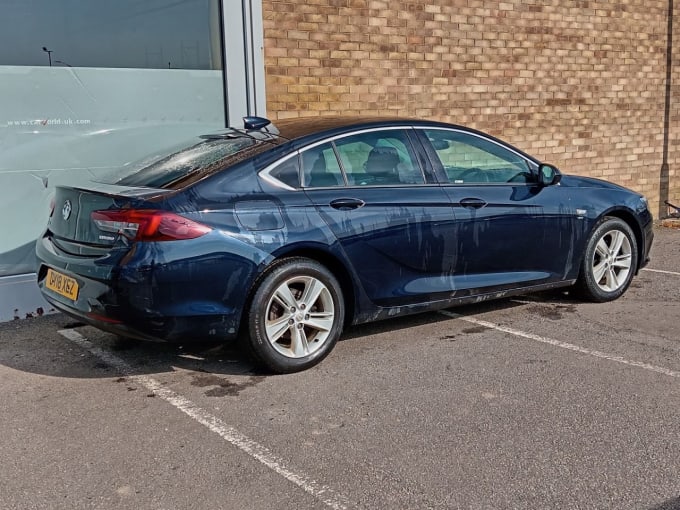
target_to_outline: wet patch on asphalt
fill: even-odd
[[[460,333],[454,333],[446,335],[439,337],[439,340],[447,340],[450,342],[456,342],[462,338],[463,336],[471,334],[482,333],[491,329],[485,326],[478,325],[462,329]]]
[[[460,333],[452,333],[448,335],[440,336],[438,340],[447,340],[450,342],[456,342],[466,335],[473,335],[476,333],[483,333],[491,329],[484,326],[474,326],[467,328],[463,329]]]
[[[125,377],[120,377],[116,379],[115,378],[114,383],[128,383],[129,382],[127,378]],[[127,391],[135,391],[138,389],[137,388],[129,384],[127,384],[126,387]]]
[[[235,383],[226,378],[217,376],[212,374],[203,374],[199,375],[194,375],[191,385],[198,387],[207,387],[212,386],[213,388],[205,392],[205,395],[211,397],[236,396],[245,389],[256,385],[264,380],[265,376],[252,376],[247,380],[241,383]]]
[[[469,327],[462,330],[462,333],[467,334],[481,333],[492,329],[485,326],[478,325],[478,326]]]
[[[555,305],[538,304],[534,305],[531,305],[526,308],[527,312],[533,313],[545,318],[552,320],[559,320],[563,319],[565,313],[575,313],[577,310],[576,305]]]
[[[440,337],[440,340],[448,340],[451,342],[456,342],[459,335],[457,334],[450,334],[452,335],[447,335]]]

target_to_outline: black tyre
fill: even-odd
[[[316,365],[328,355],[335,345],[342,331],[344,320],[344,303],[340,285],[332,273],[319,263],[305,258],[282,259],[261,279],[251,300],[247,315],[249,335],[245,340],[249,349],[255,360],[276,373],[290,373],[300,371]]]
[[[605,217],[595,227],[587,243],[578,281],[576,287],[582,297],[595,302],[604,302],[616,299],[622,295],[628,288],[637,269],[638,257],[637,243],[633,232],[627,223],[619,218],[611,217]]]

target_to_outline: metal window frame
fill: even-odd
[[[371,187],[390,187],[423,186],[432,185],[427,180],[420,161],[417,161],[419,169],[423,178],[423,183],[409,184],[399,184],[359,186],[348,183],[347,175],[337,149],[335,141],[353,136],[367,133],[383,131],[399,130],[406,133],[411,149],[414,150],[412,137],[408,133],[414,126],[406,124],[402,125],[365,128],[335,135],[313,142],[270,164],[257,174],[268,183],[276,187],[289,191],[302,191],[308,189],[324,189],[326,188],[310,188],[305,182],[302,155],[309,150],[313,149],[321,145],[329,143],[332,147],[338,162],[340,166],[345,184],[342,186],[334,186],[333,188],[349,189],[358,187],[363,189]],[[294,156],[299,157],[299,176],[300,188],[294,188],[282,182],[271,175],[271,171]]]
[[[262,0],[221,0],[224,90],[225,127],[241,127],[243,116],[266,116],[266,102],[265,85]],[[234,13],[238,8],[240,15]]]

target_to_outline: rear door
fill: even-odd
[[[363,131],[334,138],[302,150],[303,182],[305,192],[335,235],[358,275],[369,298],[379,306],[393,306],[439,299],[451,290],[449,275],[454,268],[456,244],[451,234],[455,228],[455,217],[448,198],[427,167],[422,149],[418,153],[412,141],[413,133],[410,128],[382,128]]]
[[[456,240],[454,270],[457,289],[469,289],[472,294],[517,287],[542,284],[562,278],[573,230],[573,219],[566,206],[555,201],[554,190],[536,185],[537,164],[510,148],[480,134],[454,129],[418,129],[421,139],[426,146],[447,195],[451,202],[457,222],[454,236]]]

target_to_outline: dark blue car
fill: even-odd
[[[331,351],[344,326],[523,293],[572,286],[587,299],[602,302],[616,299],[626,291],[634,275],[647,262],[652,238],[652,217],[643,196],[617,185],[590,178],[569,176],[490,136],[463,127],[430,121],[338,118],[289,120],[276,125],[257,117],[244,119],[244,129],[230,129],[200,137],[183,147],[117,173],[106,182],[80,187],[58,187],[47,229],[37,243],[38,283],[46,299],[60,310],[101,329],[127,337],[175,341],[208,338],[231,339],[240,335],[257,360],[274,372],[293,372],[315,365]]]

